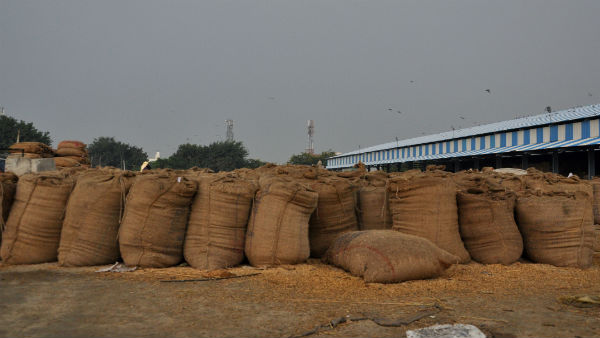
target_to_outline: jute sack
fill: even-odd
[[[524,239],[525,250],[529,258],[535,262],[549,264],[557,266],[566,266],[584,268],[590,267],[592,261],[594,236],[593,231],[593,216],[590,198],[587,193],[579,191],[574,193],[546,193],[537,195],[529,194],[518,198],[516,207],[517,221],[519,228]]]
[[[70,156],[85,157],[89,156],[87,150],[84,149],[86,148],[77,148],[65,147],[63,148],[58,148],[55,152],[57,155],[62,156]]]
[[[318,204],[316,209],[312,215],[309,223],[310,253],[311,257],[319,258],[324,254],[336,237],[343,233],[358,230],[358,224],[355,211],[356,207],[356,188],[343,178],[332,177],[330,178],[322,178],[313,182],[309,183],[310,188],[318,193]]]
[[[79,175],[77,182],[68,202],[58,252],[58,261],[60,266],[90,266],[114,263],[120,257],[117,236],[125,203],[125,199],[132,182],[134,174],[130,172],[114,169],[112,170],[89,170]]]
[[[86,144],[80,141],[72,140],[63,140],[65,141],[61,141],[58,145],[57,148],[75,148],[84,149],[86,148]]]
[[[460,232],[466,248],[473,259],[479,263],[488,264],[512,264],[521,257],[523,250],[523,240],[518,228],[514,219],[515,194],[511,192],[501,192],[493,193],[473,189],[458,193],[458,203]]]
[[[9,264],[32,264],[56,261],[57,257],[63,218],[67,201],[74,185],[74,179],[57,173],[45,173],[41,174],[26,174],[20,177],[17,186],[14,202],[9,215],[3,235],[0,253],[3,261]]]
[[[197,188],[197,183],[184,177],[173,175],[167,172],[137,176],[127,196],[124,215],[119,232],[119,246],[124,263],[129,266],[152,267],[167,267],[179,264],[183,258],[183,246],[190,205]]]
[[[13,144],[9,147],[11,153],[20,154],[22,149],[25,153],[36,154],[52,154],[53,152],[51,148],[47,145],[43,143],[39,142],[21,142]]]
[[[387,183],[388,175],[382,172],[376,172],[364,175],[358,183],[360,187],[358,194],[358,211],[357,215],[360,230],[378,230],[391,229],[392,225],[392,217],[389,206]]]
[[[445,271],[451,265],[459,262],[459,258],[441,249],[428,240],[421,237],[405,234],[391,230],[370,230],[345,233],[336,238],[323,258],[326,262],[342,268],[354,275],[363,277],[365,282],[392,283],[437,277]]]
[[[17,184],[17,176],[11,173],[0,173],[0,229],[3,230],[9,215],[10,209],[12,205]],[[0,231],[0,241],[2,239]]]
[[[197,179],[198,185],[198,191],[192,203],[190,215],[184,245],[184,258],[194,268],[211,270],[231,267],[240,264],[244,259],[244,251],[247,226],[253,199],[258,186],[255,181],[244,179],[234,173],[212,175],[208,174],[200,175]]]
[[[389,185],[389,199],[393,220],[393,229],[404,233],[418,236],[428,239],[439,247],[460,258],[460,263],[467,263],[470,259],[469,254],[466,250],[460,236],[459,229],[456,196],[456,185],[449,179],[448,174],[432,172],[423,174],[419,173],[400,175],[390,178]]]
[[[557,174],[539,171],[533,168],[529,168],[527,171],[527,175],[522,176],[527,190],[531,192],[538,191],[542,193],[573,193],[577,191],[581,191],[586,193],[592,198],[594,191],[592,185],[576,176],[569,177],[565,177]]]
[[[593,197],[592,201],[593,205],[594,221],[595,224],[600,224],[600,178],[594,178],[594,179],[590,181],[593,191]]]
[[[81,165],[78,160],[66,157],[55,157],[54,159],[56,167],[66,168],[70,168],[79,166]]]
[[[317,206],[318,194],[300,183],[288,178],[266,176],[260,179],[260,189],[256,195],[246,235],[245,253],[251,265],[256,266],[268,266],[284,264],[295,264],[305,262],[310,255],[309,234],[309,218]]]

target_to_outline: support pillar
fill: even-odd
[[[392,165],[388,164],[386,166],[386,172],[389,173],[390,171],[391,166]]]
[[[528,155],[524,154],[522,158],[522,169],[525,170],[529,167],[528,160]]]
[[[594,150],[595,149],[591,148],[587,150],[588,168],[588,179],[592,179],[595,175],[595,159]]]
[[[455,173],[460,171],[460,162],[459,160],[455,160],[454,163],[454,171]]]
[[[479,160],[480,159],[476,158],[474,160],[474,166],[473,164],[474,168],[472,169],[476,170],[479,170],[480,168]]]
[[[496,169],[498,168],[502,168],[502,158],[501,156],[497,156],[496,159],[496,163],[495,167]]]
[[[554,173],[558,173],[559,169],[558,157],[558,153],[557,151],[553,151],[552,154],[552,172]]]

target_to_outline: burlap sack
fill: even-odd
[[[54,159],[55,165],[56,167],[65,168],[69,168],[76,167],[81,165],[78,160],[66,157],[55,157]]]
[[[17,182],[17,176],[11,173],[0,173],[0,229],[3,230],[6,222],[8,218],[9,214],[13,201],[16,190]],[[0,234],[0,240],[2,238]]]
[[[87,150],[84,149],[86,148],[76,148],[66,147],[60,148],[60,147],[54,152],[59,156],[70,156],[83,157],[87,157],[88,155]]]
[[[240,264],[244,258],[244,251],[247,226],[253,199],[258,186],[255,181],[244,179],[234,173],[216,175],[206,174],[198,176],[197,181],[199,185],[197,193],[192,203],[184,246],[184,258],[194,268],[211,270],[231,267]]]
[[[114,263],[120,258],[117,236],[125,204],[125,198],[133,180],[134,174],[130,172],[115,170],[89,170],[79,176],[77,182],[68,202],[58,252],[58,261],[60,266],[90,266]]]
[[[310,219],[309,233],[311,257],[321,257],[326,251],[335,238],[343,233],[358,230],[358,224],[356,216],[356,188],[343,178],[332,177],[330,178],[322,178],[316,181],[309,183],[310,188],[318,193],[318,204],[316,209]]]
[[[80,141],[70,140],[64,140],[59,143],[57,147],[60,149],[61,148],[75,148],[84,149],[86,148],[86,144]]]
[[[378,230],[391,229],[393,221],[389,205],[387,183],[388,175],[380,172],[364,175],[358,183],[360,187],[358,194],[358,208],[357,216],[360,230]]]
[[[594,221],[595,224],[600,224],[600,178],[595,178],[589,182],[591,184],[593,191],[593,197],[592,201],[593,205]]]
[[[458,219],[458,214],[456,198],[456,186],[450,179],[447,173],[439,172],[432,172],[428,173],[415,173],[400,175],[390,178],[389,185],[389,199],[393,220],[393,229],[404,233],[418,236],[428,239],[439,247],[460,258],[460,263],[467,263],[470,259],[469,254],[466,250],[460,237]]]
[[[262,177],[260,181],[260,189],[256,195],[246,236],[245,253],[251,265],[256,266],[264,266],[301,263],[307,260],[310,255],[309,236],[309,218],[317,206],[318,194],[305,186],[289,178],[275,177]]]
[[[173,175],[166,171],[161,173],[137,176],[130,190],[126,201],[125,212],[119,232],[119,246],[124,263],[129,266],[152,267],[167,267],[179,264],[183,258],[183,247],[184,239],[191,201],[197,189],[197,183],[184,177]]]
[[[17,154],[21,154],[21,148],[25,153],[38,154],[52,154],[53,152],[51,148],[47,145],[43,143],[39,142],[22,142],[13,144],[9,147],[11,153]]]
[[[32,174],[25,174],[19,178],[15,197],[3,235],[0,253],[3,261],[9,264],[32,264],[56,261],[57,257],[63,218],[67,201],[74,185],[74,179],[55,172],[54,173]]]
[[[545,193],[537,195],[529,194],[518,198],[516,206],[517,223],[524,239],[525,250],[529,258],[535,262],[549,264],[557,266],[567,266],[585,268],[589,267],[592,262],[594,236],[593,231],[593,213],[589,195],[584,192],[578,191],[574,193]]]
[[[392,283],[437,277],[441,274],[451,265],[459,262],[459,258],[441,249],[428,240],[421,237],[405,234],[390,230],[372,230],[345,233],[337,237],[325,255],[324,260],[329,263],[340,267],[354,275],[363,277],[365,282]]]
[[[466,248],[473,260],[485,264],[512,264],[521,257],[523,250],[523,240],[514,219],[515,194],[511,192],[505,193],[495,193],[480,191],[474,189],[458,193],[458,203],[460,232]]]

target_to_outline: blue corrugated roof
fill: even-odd
[[[507,131],[536,126],[539,126],[600,116],[600,104],[573,108],[565,110],[509,120],[473,127],[424,136],[381,144],[331,157],[334,158],[399,147],[403,147],[449,140],[476,136],[499,132],[503,131]]]

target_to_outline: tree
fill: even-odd
[[[148,160],[148,154],[141,148],[134,146],[115,140],[114,137],[98,137],[88,146],[88,150],[90,157],[92,166],[112,166],[122,168],[124,160],[125,165],[125,169],[132,170],[139,170],[143,162]]]
[[[335,152],[331,150],[322,152],[321,154],[312,154],[306,153],[296,154],[292,156],[288,162],[289,164],[308,165],[315,165],[320,161],[325,167],[326,162],[329,157],[335,156]]]
[[[264,164],[264,162],[254,159],[246,159],[248,152],[241,141],[226,141],[224,142],[215,142],[207,146],[186,143],[179,146],[176,152],[166,159],[161,159],[151,164],[152,168],[160,168],[187,169],[195,166],[203,168],[209,168],[215,171],[229,171],[240,168],[248,167],[255,168]]]
[[[48,131],[43,132],[34,127],[32,122],[28,123],[22,120],[18,120],[12,117],[2,115],[0,118],[0,148],[7,148],[16,142],[18,133],[20,142],[40,142],[50,146],[52,142]]]

